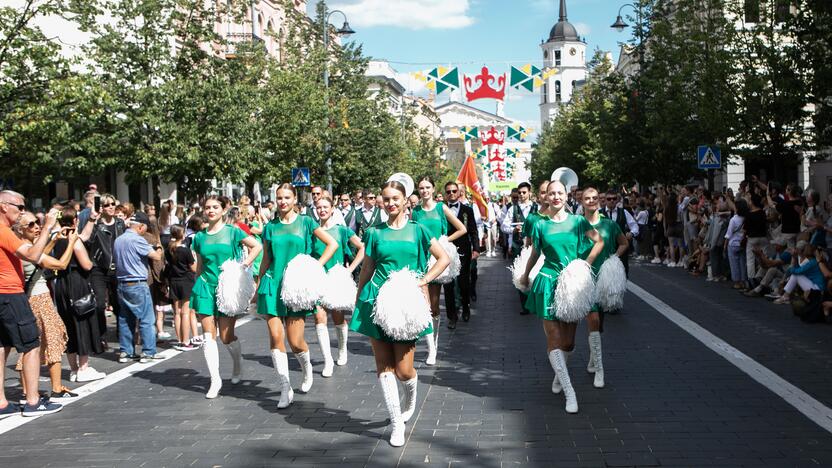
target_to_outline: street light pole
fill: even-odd
[[[625,7],[630,7],[635,11],[637,18],[637,26],[635,31],[638,41],[637,51],[639,56],[638,58],[640,67],[644,63],[642,62],[644,41],[643,32],[643,13],[641,1],[638,1],[637,4],[627,3],[623,4],[619,9],[616,20],[610,27],[620,32],[621,32],[630,25],[624,21],[621,15],[622,12]]]
[[[332,196],[332,162],[330,154],[331,150],[331,146],[328,141],[329,123],[329,94],[328,96],[329,80],[328,62],[329,54],[329,37],[328,28],[330,17],[336,13],[340,13],[344,18],[343,26],[335,32],[340,36],[346,36],[356,33],[350,27],[345,14],[339,10],[334,10],[328,13],[326,11],[326,7],[324,2],[323,9],[322,32],[324,52],[324,62],[323,79],[325,90],[325,116],[326,120],[324,152],[326,159],[327,189]]]

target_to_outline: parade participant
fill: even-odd
[[[533,227],[532,234],[533,250],[520,283],[528,287],[529,281],[528,276],[541,254],[544,255],[544,263],[530,290],[527,304],[529,309],[542,319],[547,341],[547,351],[550,363],[566,396],[566,404],[565,408],[568,413],[576,413],[578,409],[577,399],[570,380],[565,358],[565,353],[573,350],[576,324],[558,320],[554,295],[561,272],[574,260],[579,259],[588,252],[586,260],[591,266],[605,245],[598,232],[594,230],[587,220],[581,216],[569,214],[565,208],[567,197],[566,188],[561,181],[553,181],[548,184],[549,217],[540,219]]]
[[[471,207],[460,202],[461,191],[459,186],[453,182],[447,182],[444,187],[448,208],[451,212],[466,228],[466,234],[454,239],[453,243],[458,249],[461,265],[460,273],[456,281],[444,285],[444,290],[447,314],[449,319],[448,328],[455,329],[458,318],[457,314],[455,289],[458,284],[462,311],[462,319],[467,323],[470,318],[470,282],[472,261],[479,257],[480,245],[478,237],[474,212]],[[457,228],[455,224],[450,224],[448,228],[449,237],[454,234]]]
[[[318,200],[320,200],[323,193],[323,188],[319,186],[312,186],[310,191],[311,195],[311,202],[304,206],[304,214],[313,218],[317,222],[319,222],[318,216],[315,208]]]
[[[423,289],[449,265],[449,257],[425,228],[414,222],[408,221],[404,215],[407,193],[406,189],[400,182],[390,181],[383,186],[382,193],[384,208],[389,216],[387,222],[368,229],[365,238],[366,255],[362,265],[358,288],[359,292],[354,313],[349,328],[370,338],[377,369],[377,373],[392,426],[390,444],[397,447],[405,444],[405,423],[414,414],[416,401],[417,375],[413,365],[414,359],[415,341],[398,342],[387,336],[379,326],[373,323],[375,304],[380,288],[391,274],[406,268],[423,275],[418,284]],[[404,383],[404,403],[400,404],[396,379]],[[426,272],[430,254],[436,258],[436,263]],[[433,332],[432,327],[428,326],[419,336]]]
[[[486,256],[489,257],[496,257],[496,249],[499,239],[499,225],[501,212],[501,208],[492,197],[488,204],[488,215],[485,222]]]
[[[426,229],[434,240],[447,235],[450,242],[454,242],[467,233],[467,229],[444,203],[434,201],[435,184],[430,177],[423,177],[418,183],[418,195],[421,201],[413,210],[411,219]],[[431,282],[428,286],[428,295],[433,321],[433,334],[427,335],[428,351],[428,356],[425,362],[429,365],[435,365],[438,343],[438,328],[440,317],[440,310],[439,297],[443,285]],[[456,321],[456,317],[451,315],[451,309],[447,309],[448,318]],[[448,235],[449,223],[454,227],[454,234]]]
[[[298,213],[297,196],[294,186],[285,182],[276,190],[277,216],[265,226],[263,231],[264,253],[258,277],[260,282],[257,291],[257,312],[267,317],[272,361],[281,385],[281,396],[277,408],[286,408],[292,403],[294,394],[290,383],[284,333],[287,337],[291,348],[302,369],[303,375],[301,391],[308,392],[313,382],[311,361],[307,342],[304,337],[305,317],[315,313],[314,309],[297,311],[289,309],[281,298],[283,277],[286,267],[292,259],[301,254],[311,254],[315,237],[327,246],[318,259],[321,265],[326,265],[338,248],[336,240],[322,228],[310,216],[303,216]],[[284,318],[286,322],[284,332]]]
[[[195,234],[191,246],[197,261],[197,276],[190,299],[190,306],[199,317],[203,330],[203,350],[211,381],[205,398],[216,398],[222,386],[222,382],[219,371],[219,357],[216,339],[218,334],[231,355],[233,363],[232,384],[239,384],[242,374],[242,356],[240,343],[234,331],[236,317],[229,317],[218,311],[216,294],[221,265],[227,260],[241,258],[243,246],[248,248],[248,254],[242,262],[250,267],[262,249],[255,239],[236,227],[224,223],[224,210],[228,207],[226,199],[211,194],[203,201],[203,215],[207,222],[207,228]]]
[[[386,212],[378,207],[375,192],[365,189],[362,193],[361,199],[363,200],[363,204],[358,210],[358,216],[356,233],[361,239],[368,228],[387,221],[387,216]]]
[[[468,193],[464,185],[460,185],[460,195],[459,202],[471,208],[474,217],[476,229],[476,244],[480,253],[483,249],[484,223],[478,206],[472,205],[471,201],[468,197]],[[476,288],[478,276],[478,264],[476,258],[472,258],[470,272],[470,300],[476,302],[477,299]]]
[[[639,227],[632,214],[619,205],[619,197],[617,193],[613,191],[607,191],[605,199],[606,203],[604,208],[602,214],[617,224],[626,237],[629,245],[633,238],[639,234]],[[621,258],[623,264],[627,273],[629,272],[629,246],[627,251]]]
[[[621,257],[627,254],[629,247],[628,239],[623,233],[617,223],[606,217],[601,216],[599,212],[600,198],[599,192],[593,187],[586,187],[581,192],[584,217],[601,236],[604,246],[592,264],[593,274],[597,277],[601,267],[606,260],[613,255]],[[595,304],[587,317],[588,338],[590,355],[587,371],[594,374],[594,387],[599,388],[604,388],[604,370],[602,357],[601,334],[603,330],[603,311],[599,304]],[[554,393],[560,393],[557,375],[552,387]],[[565,361],[567,361],[571,352],[565,352]]]
[[[501,226],[502,231],[508,239],[509,257],[512,259],[519,254],[524,245],[523,224],[530,214],[538,212],[538,206],[535,202],[531,201],[531,185],[527,182],[523,182],[518,185],[517,192],[517,202],[513,193],[512,196],[512,206],[509,207]]]
[[[345,226],[352,230],[354,233],[356,230],[357,212],[356,208],[352,205],[349,193],[345,192],[339,196],[339,205],[338,210],[343,218]]]
[[[94,264],[89,274],[89,280],[97,300],[96,316],[99,323],[98,327],[102,337],[106,335],[106,308],[108,303],[117,317],[121,311],[117,295],[117,281],[115,275],[115,262],[113,251],[115,240],[124,233],[126,229],[124,221],[115,217],[115,209],[117,202],[111,194],[101,194],[100,199],[101,212],[96,212],[94,208],[89,217],[89,221],[81,233],[79,238],[85,243]],[[105,349],[107,345],[105,341],[102,345]]]
[[[64,271],[69,265],[78,236],[76,226],[67,226],[62,228],[48,245],[44,248],[44,252],[51,252],[57,239],[67,239],[68,246],[59,260],[47,254],[42,254],[38,262],[22,261],[24,274],[24,289],[40,330],[40,360],[42,365],[47,367],[51,384],[51,398],[60,399],[78,397],[61,383],[61,363],[68,339],[66,328],[55,307],[46,280],[43,275],[44,270]],[[26,211],[18,220],[13,228],[18,237],[29,245],[34,245],[41,233],[41,229],[34,214]],[[24,396],[28,393],[26,377],[21,375]],[[23,356],[19,355],[16,370],[22,371],[23,363]]]
[[[337,243],[337,249],[324,267],[326,271],[337,265],[345,265],[348,258],[352,258],[347,268],[351,274],[364,258],[364,246],[360,238],[347,226],[335,224],[333,213],[334,209],[332,197],[326,193],[317,201],[316,210],[322,227]],[[331,377],[333,373],[333,360],[330,349],[330,340],[327,325],[327,311],[331,314],[337,331],[339,352],[337,361],[337,365],[342,366],[346,364],[348,359],[347,346],[348,328],[343,311],[327,310],[319,305],[315,314],[316,333],[325,362],[322,377]],[[313,241],[312,256],[319,260],[326,250],[327,244],[315,237]],[[356,253],[352,256],[353,248]]]
[[[536,211],[531,210],[526,217],[521,228],[521,235],[523,239],[524,246],[528,247],[532,245],[531,232],[533,227],[538,220],[548,215],[549,205],[547,200],[548,196],[547,191],[550,181],[545,181],[540,184],[536,203],[538,208]],[[526,306],[528,294],[522,291],[518,291],[520,299],[520,315],[527,315],[532,312]]]

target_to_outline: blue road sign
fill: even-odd
[[[712,169],[721,169],[721,149],[717,146],[702,145],[698,147],[698,168],[703,170]]]
[[[296,187],[307,187],[311,185],[310,174],[309,168],[302,167],[300,168],[292,168],[292,185]]]

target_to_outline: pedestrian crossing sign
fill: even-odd
[[[698,147],[698,168],[703,170],[712,169],[721,169],[721,149],[717,146],[713,146],[703,145]]]
[[[311,185],[309,168],[302,167],[300,168],[292,168],[292,185],[296,187],[308,187]]]

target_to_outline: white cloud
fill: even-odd
[[[591,28],[588,24],[581,22],[575,22],[577,23],[573,23],[577,31],[578,35],[582,36],[583,37],[589,36],[591,32]]]
[[[331,8],[343,10],[351,23],[358,27],[392,26],[415,30],[428,29],[456,29],[468,27],[474,23],[474,18],[469,15],[470,5],[469,0],[353,0],[347,3],[334,3]]]

